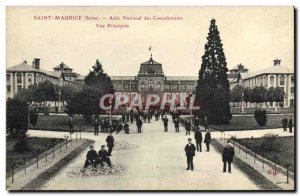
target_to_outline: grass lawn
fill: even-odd
[[[39,114],[37,124],[33,127],[30,123],[29,128],[30,129],[44,130],[63,131],[68,131],[69,129],[68,123],[69,119],[69,116],[61,115],[52,115],[48,116],[40,115]],[[74,131],[83,131],[89,129],[93,129],[92,125],[86,124],[86,123],[85,119],[81,116],[75,116],[73,117],[74,127]]]
[[[15,144],[20,140],[16,138],[7,137],[6,140],[6,168],[7,174],[11,173],[11,167],[15,162],[15,171],[24,167],[24,157],[26,157],[26,163],[30,162],[30,160],[35,158],[36,156],[36,149],[39,149],[40,154],[53,147],[53,140],[55,141],[55,145],[56,145],[64,141],[63,139],[43,138],[33,137],[29,137],[27,138],[28,144],[30,147],[30,151],[26,152],[16,152],[14,149]]]
[[[268,117],[267,122],[265,126],[259,126],[256,121],[254,117],[255,116],[233,116],[230,122],[230,124],[220,125],[209,125],[210,128],[214,130],[226,130],[233,131],[238,130],[236,131],[243,130],[248,130],[265,129],[280,128],[282,127],[281,122],[283,115],[268,115]]]
[[[275,143],[276,149],[273,151],[262,151],[262,150],[256,153],[284,167],[285,167],[286,162],[291,164],[290,170],[294,172],[294,144],[294,137],[279,137],[274,141]],[[255,150],[255,146],[259,146],[263,142],[263,138],[251,138],[247,139],[241,139],[240,142],[242,145],[246,146],[252,150],[253,151]],[[276,154],[277,158],[276,160],[275,156]]]

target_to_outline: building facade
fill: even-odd
[[[239,73],[237,79],[230,81],[230,87],[231,89],[238,85],[245,87],[253,88],[258,86],[262,86],[268,89],[271,87],[279,87],[283,89],[285,94],[284,97],[283,107],[294,107],[295,103],[294,99],[295,97],[295,86],[294,71],[281,64],[281,60],[276,59],[271,67],[251,73],[247,71]],[[276,104],[271,102],[264,106],[268,107],[272,107]]]
[[[40,68],[40,59],[35,58],[31,65],[28,64],[27,61],[23,61],[23,62],[14,66],[7,68],[6,79],[6,86],[7,90],[6,95],[7,98],[12,98],[22,89],[26,89],[31,85],[35,85],[42,82],[46,81],[50,81],[52,83],[56,85],[76,85],[76,81],[78,74],[72,72],[72,70],[67,70],[66,79],[64,72],[65,66],[64,62],[54,68],[54,71],[50,71],[44,70]],[[70,79],[70,75],[75,77]],[[59,67],[60,69],[56,68]]]

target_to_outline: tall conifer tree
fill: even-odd
[[[230,108],[229,104],[230,98],[230,92],[229,83],[226,72],[228,71],[227,64],[223,49],[223,45],[221,41],[218,29],[216,24],[216,20],[212,18],[207,39],[207,43],[205,45],[205,52],[202,58],[202,63],[201,68],[199,72],[199,76],[196,91],[199,98],[200,103],[200,107],[201,114],[208,118],[209,123],[216,124],[221,124],[228,123],[231,118]]]

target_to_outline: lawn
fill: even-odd
[[[230,119],[230,124],[220,125],[209,125],[209,127],[213,130],[228,130],[230,131],[249,130],[264,129],[281,128],[281,121],[283,117],[283,115],[268,115],[268,117],[267,122],[265,126],[259,126],[256,121],[254,117],[255,116],[233,116],[231,120]]]
[[[45,130],[62,131],[68,131],[69,129],[68,123],[69,119],[69,116],[63,115],[53,115],[47,116],[43,115],[39,115],[38,118],[37,124],[33,127],[32,125],[29,125],[29,129]],[[83,131],[89,129],[93,129],[92,125],[90,124],[86,124],[86,122],[84,118],[80,116],[75,116],[73,117],[74,127],[74,131]]]
[[[15,165],[15,171],[17,171],[22,168],[24,167],[24,157],[26,157],[26,160],[27,164],[31,160],[36,158],[36,150],[38,149],[40,154],[52,148],[54,144],[56,145],[63,142],[65,140],[61,139],[46,138],[30,137],[26,138],[28,143],[28,145],[30,148],[30,150],[26,152],[16,152],[14,149],[15,144],[20,140],[16,138],[7,137],[6,140],[6,168],[7,174],[11,174],[11,167],[14,163]]]
[[[257,155],[258,154],[284,167],[285,167],[286,162],[287,163],[291,164],[290,170],[294,172],[294,144],[294,137],[277,137],[275,141],[274,146],[275,146],[274,150],[270,151],[271,150],[261,150],[257,151]],[[254,152],[256,147],[261,145],[264,140],[263,138],[251,138],[247,139],[243,139],[239,140],[240,144],[249,148]]]

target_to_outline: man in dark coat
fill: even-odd
[[[223,172],[226,172],[226,165],[228,162],[228,172],[231,173],[231,164],[233,160],[233,158],[235,154],[234,149],[230,143],[231,142],[227,141],[227,145],[224,148],[222,154],[223,168]]]
[[[179,134],[179,121],[177,117],[174,121],[175,128],[175,132],[178,132]]]
[[[168,119],[166,115],[163,120],[164,126],[164,131],[167,132],[168,132]]]
[[[209,152],[209,146],[211,139],[211,135],[209,131],[209,129],[207,129],[207,131],[205,135],[204,142],[205,144],[206,142],[206,146],[207,150],[205,150]]]
[[[291,116],[288,122],[289,132],[292,133],[293,123],[292,118]]]
[[[90,148],[91,149],[87,152],[86,159],[84,166],[84,170],[85,169],[90,165],[94,165],[92,166],[96,167],[98,157],[97,153],[94,149],[94,146],[91,145]]]
[[[191,125],[190,121],[186,120],[185,123],[186,135],[190,135]]]
[[[111,162],[109,156],[110,156],[108,152],[105,150],[105,146],[103,145],[102,144],[101,149],[98,153],[100,160],[101,167],[103,167],[105,161],[109,166],[110,168],[111,166]]]
[[[111,156],[112,150],[114,146],[114,136],[113,138],[112,133],[110,133],[108,137],[106,139],[107,144],[108,148],[108,156]]]
[[[285,115],[281,122],[282,126],[284,131],[287,131],[288,124],[288,120]]]
[[[143,123],[141,119],[139,118],[136,123],[138,132],[139,133],[143,132],[142,131],[142,127]]]
[[[194,136],[196,143],[197,150],[199,153],[199,149],[201,153],[202,151],[202,140],[203,140],[201,131],[198,129],[200,128],[196,129],[195,134],[194,132]]]
[[[98,135],[99,131],[99,121],[96,117],[94,121],[94,135]]]
[[[125,123],[125,113],[123,111],[122,116],[122,122]]]
[[[187,169],[185,170],[190,170],[191,168],[191,171],[194,171],[193,158],[195,155],[196,148],[194,144],[190,142],[193,140],[190,138],[188,139],[188,143],[185,147],[185,149],[187,160]]]
[[[129,134],[129,126],[127,122],[124,124],[124,128],[125,134]]]

